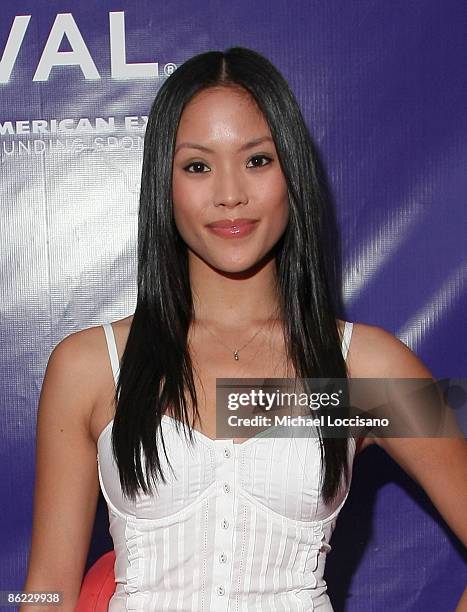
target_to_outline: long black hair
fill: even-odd
[[[289,221],[276,256],[278,286],[287,355],[291,359],[298,377],[347,378],[346,364],[340,348],[340,338],[321,245],[324,202],[320,187],[314,150],[308,130],[297,102],[285,79],[267,59],[255,51],[235,46],[224,52],[213,51],[200,54],[183,63],[161,86],[151,108],[145,134],[138,226],[137,303],[121,363],[115,398],[116,406],[112,437],[112,447],[118,468],[123,494],[134,500],[140,490],[148,495],[160,477],[166,483],[155,440],[162,416],[169,408],[182,426],[192,444],[193,436],[188,420],[186,393],[190,399],[194,414],[199,415],[193,376],[193,366],[187,344],[188,333],[193,315],[193,306],[188,269],[187,248],[175,225],[172,207],[172,167],[177,130],[183,109],[196,93],[214,86],[235,86],[249,92],[260,108],[269,126],[287,185],[289,201]],[[328,502],[338,493],[342,478],[348,479],[348,439],[320,436],[323,499]],[[169,463],[163,436],[160,430],[162,447]]]

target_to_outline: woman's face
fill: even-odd
[[[204,90],[192,98],[183,111],[177,133],[173,165],[172,186],[173,207],[176,226],[187,246],[190,258],[200,259],[218,270],[232,273],[246,271],[268,254],[282,235],[287,225],[289,212],[287,187],[268,125],[257,105],[245,90],[226,87],[217,87]],[[226,220],[231,227],[213,230],[209,224]],[[242,226],[236,219],[249,219],[253,222]]]

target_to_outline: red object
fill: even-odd
[[[115,556],[115,552],[112,550],[100,557],[91,567],[86,574],[82,584],[78,601],[74,612],[107,612],[109,601],[115,590],[114,570]]]

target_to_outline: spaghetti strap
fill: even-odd
[[[108,350],[112,371],[114,378],[115,384],[116,386],[118,381],[119,367],[119,361],[115,337],[111,323],[107,323],[101,324],[104,330],[107,343]]]
[[[353,323],[345,320],[345,323],[342,341],[342,352],[345,361],[347,358],[347,356],[350,345],[351,338],[353,327]]]

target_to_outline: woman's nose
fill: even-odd
[[[214,206],[224,206],[231,208],[241,204],[246,204],[248,201],[248,197],[246,187],[240,173],[230,169],[219,172],[216,178],[214,196]]]

